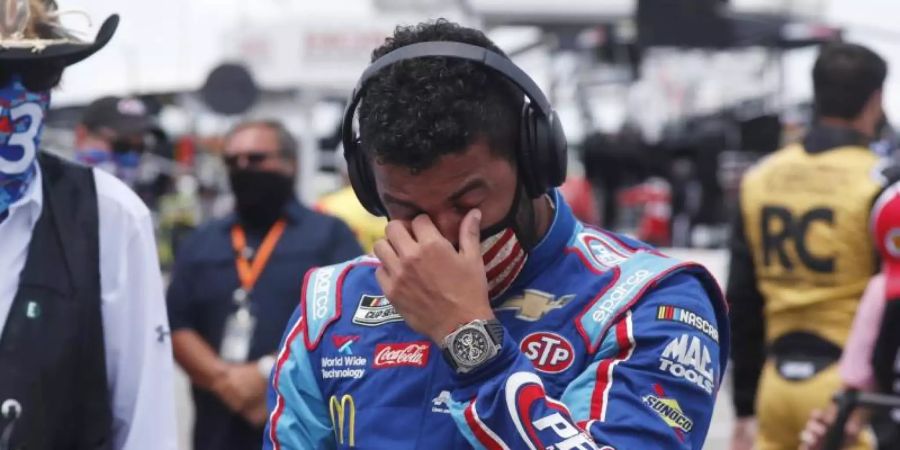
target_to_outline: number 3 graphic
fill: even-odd
[[[35,139],[42,123],[44,115],[42,107],[35,103],[25,103],[15,107],[10,110],[12,122],[14,123],[23,117],[30,117],[30,123],[28,129],[23,132],[13,133],[9,138],[7,145],[22,147],[23,151],[22,157],[14,161],[9,160],[0,155],[0,172],[8,174],[16,174],[26,171],[31,164],[36,154]]]

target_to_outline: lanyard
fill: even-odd
[[[264,269],[277,243],[280,239],[286,227],[286,223],[283,218],[274,224],[267,233],[261,244],[257,253],[253,259],[252,263],[248,260],[245,254],[246,246],[246,236],[243,228],[236,224],[231,231],[231,236],[234,249],[236,253],[236,266],[242,289],[245,294],[250,292]]]

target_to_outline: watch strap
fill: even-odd
[[[496,319],[491,319],[486,321],[485,326],[492,339],[494,344],[498,346],[502,344],[504,336],[505,331],[503,325]]]
[[[458,371],[459,367],[450,350],[450,346],[445,346],[442,350],[442,355],[445,360],[450,366],[454,371]]]

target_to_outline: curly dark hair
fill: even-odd
[[[415,172],[429,168],[443,155],[462,152],[477,139],[485,139],[493,152],[514,162],[515,147],[518,143],[519,119],[524,99],[522,92],[511,82],[491,69],[473,62],[448,57],[422,57],[393,64],[368,81],[358,112],[362,149],[380,163],[404,166]],[[504,53],[481,32],[443,19],[411,26],[399,26],[383,45],[373,51],[372,61],[400,47],[424,41],[455,41],[483,47],[500,54]]]

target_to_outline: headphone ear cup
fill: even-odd
[[[518,154],[519,172],[522,178],[522,182],[529,198],[535,198],[543,194],[540,185],[539,177],[540,169],[535,160],[536,154],[534,128],[534,112],[530,105],[526,103],[523,107],[520,122],[520,135],[519,150]]]
[[[533,156],[534,166],[536,169],[536,181],[542,195],[550,188],[554,186],[549,182],[553,177],[554,163],[550,157],[550,148],[548,138],[548,122],[541,116],[535,113],[532,119],[534,145]]]
[[[362,205],[368,212],[376,216],[386,216],[386,212],[378,196],[370,164],[367,158],[360,149],[359,142],[356,140],[350,149],[345,149],[345,158],[347,162],[348,177],[355,194]]]
[[[560,186],[565,182],[567,171],[567,140],[559,118],[554,110],[544,123],[550,128],[544,130],[545,132],[544,137],[546,144],[543,154],[546,159],[546,172],[547,188]]]

